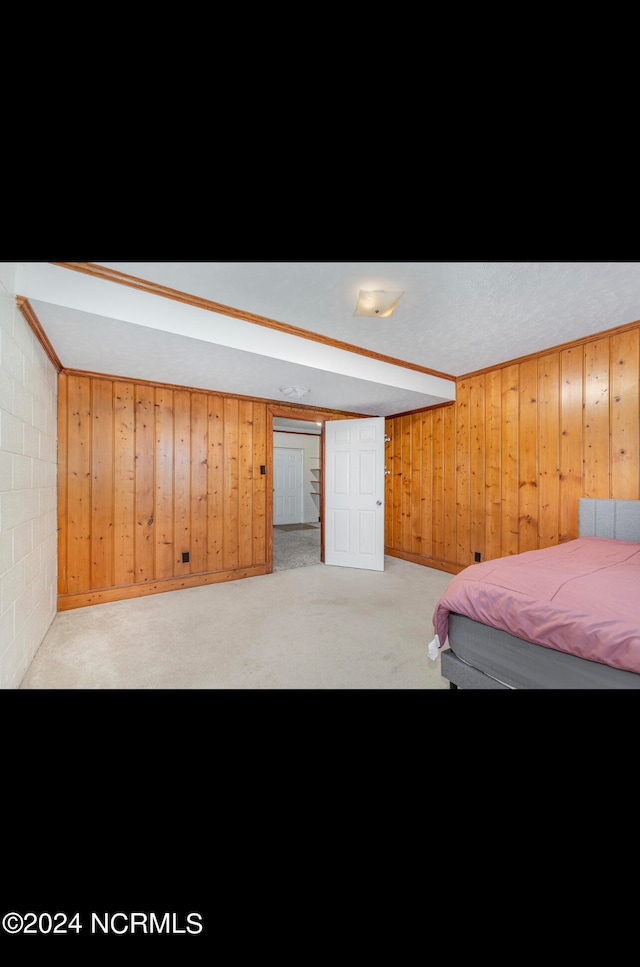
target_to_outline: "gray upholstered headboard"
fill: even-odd
[[[578,528],[580,537],[586,536],[601,537],[640,542],[640,500],[599,499],[591,498],[580,498],[578,510]]]

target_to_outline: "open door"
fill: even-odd
[[[347,420],[329,420],[325,422],[324,497],[324,564],[384,571],[385,417]]]

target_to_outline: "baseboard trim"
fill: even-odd
[[[400,551],[385,546],[384,554],[413,563],[447,572],[455,575],[465,569],[465,566],[452,563],[431,558],[427,558],[416,554]]]
[[[58,595],[57,608],[59,612],[111,602],[136,598],[161,593],[232,581],[267,574],[267,565],[256,566],[194,575],[177,579],[169,579],[146,584],[139,584],[72,594]]]

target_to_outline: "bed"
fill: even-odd
[[[559,545],[469,566],[452,579],[432,613],[435,636],[428,649],[430,660],[441,659],[441,673],[453,689],[640,689],[640,500],[605,500],[581,498],[578,507],[578,538]]]

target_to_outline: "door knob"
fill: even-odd
[[[378,506],[382,506],[382,502],[381,500],[377,500],[377,502],[376,502]]]

